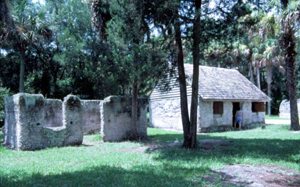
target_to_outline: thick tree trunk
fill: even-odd
[[[136,140],[138,139],[137,127],[138,109],[137,111],[138,103],[138,82],[136,81],[133,82],[132,99],[132,120],[131,135],[131,139]]]
[[[199,68],[200,52],[199,48],[200,40],[200,16],[201,0],[196,0],[195,3],[196,14],[194,19],[193,38],[193,71],[192,92],[191,106],[190,123],[190,138],[191,136],[190,142],[185,142],[184,146],[189,147],[187,148],[195,149],[197,146],[197,128],[198,108],[198,103],[199,95],[198,97],[199,83]]]
[[[296,71],[295,73],[296,67],[295,58],[297,53],[296,53],[295,49],[296,47],[296,43],[293,29],[291,28],[284,28],[284,32],[285,31],[282,35],[282,43],[284,50],[286,63],[287,73],[287,79],[289,94],[290,105],[291,125],[291,130],[300,130],[297,103],[296,81]]]
[[[178,15],[178,9],[177,12],[177,17],[176,17],[174,26],[175,30],[175,36],[177,52],[178,73],[179,75],[180,95],[181,112],[183,129],[184,135],[184,142],[183,146],[187,146],[189,144],[185,142],[190,142],[190,125],[188,109],[187,92],[186,87],[186,83],[184,67],[183,51],[181,38],[181,34],[180,23]]]
[[[295,60],[293,57],[287,59],[287,79],[289,91],[290,108],[291,124],[291,130],[300,130],[299,121],[298,111],[297,104],[297,98],[295,73]]]
[[[25,71],[25,50],[21,45],[20,50],[20,72],[19,87],[19,93],[24,93],[24,87]]]

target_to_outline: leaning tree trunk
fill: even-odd
[[[20,93],[24,93],[24,88],[25,72],[25,50],[21,45],[20,47],[20,72],[19,87],[19,91]]]
[[[132,99],[132,119],[131,134],[131,138],[132,140],[136,140],[138,139],[137,126],[137,122],[138,108],[137,110],[138,104],[138,83],[136,80],[133,82]]]
[[[199,47],[200,41],[200,16],[201,0],[196,0],[195,3],[196,12],[194,20],[193,37],[193,71],[192,92],[191,106],[190,123],[190,141],[188,142],[184,142],[184,146],[191,149],[195,149],[197,146],[197,127],[198,107],[198,103],[199,95],[198,97],[199,79],[199,69],[200,51]]]
[[[298,113],[297,102],[296,81],[296,71],[295,73],[296,67],[295,58],[297,53],[296,53],[295,49],[296,47],[296,43],[293,29],[289,27],[284,29],[285,32],[282,34],[281,39],[282,45],[284,49],[287,72],[287,79],[289,94],[290,106],[291,126],[291,130],[300,130]]]
[[[188,146],[191,138],[190,135],[190,125],[188,109],[187,93],[184,66],[183,51],[181,37],[180,21],[178,15],[178,9],[176,13],[177,15],[174,25],[175,31],[175,36],[177,52],[178,73],[179,75],[180,95],[180,101],[182,121],[184,136],[184,142],[183,146]]]

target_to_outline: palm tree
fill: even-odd
[[[263,60],[262,62],[263,56],[261,54],[257,53],[256,53],[252,55],[252,65],[254,68],[254,75],[256,75],[257,85],[258,88],[261,89],[261,72],[262,64]]]
[[[262,60],[262,67],[265,67],[266,71],[267,92],[268,96],[271,98],[271,89],[272,83],[273,71],[275,67],[278,67],[279,72],[283,75],[285,74],[284,64],[284,60],[283,56],[280,55],[279,50],[279,46],[275,43],[271,43],[271,46],[267,47],[263,54],[264,56],[264,58]],[[271,113],[271,101],[269,101],[268,104],[268,114],[270,117]]]
[[[42,15],[36,15],[32,13],[32,15],[25,15],[25,10],[27,14],[34,11],[26,11],[26,8],[31,4],[24,0],[20,0],[20,2],[16,3],[15,6],[14,16],[12,16],[9,7],[8,1],[0,0],[1,10],[2,8],[1,15],[1,22],[4,26],[1,30],[1,42],[4,42],[14,48],[14,50],[18,51],[20,55],[20,70],[19,91],[20,93],[24,92],[25,73],[26,51],[28,46],[41,41],[43,39],[49,40],[51,36],[51,31],[43,21],[40,17]]]
[[[280,66],[280,59],[279,48],[277,44],[277,40],[273,39],[277,37],[279,28],[277,26],[274,15],[267,15],[265,14],[262,18],[258,25],[260,26],[259,35],[260,39],[264,42],[267,47],[266,47],[264,52],[263,53],[264,56],[261,62],[262,66],[266,68],[266,72],[267,92],[269,97],[271,98],[271,86],[272,82],[273,68],[277,66]],[[269,101],[268,104],[268,110],[267,110],[269,117],[271,114],[271,101]]]
[[[289,93],[291,122],[291,130],[300,130],[297,103],[296,80],[296,54],[297,56],[296,49],[296,44],[297,44],[295,36],[296,31],[299,26],[300,18],[300,9],[299,11],[300,3],[298,0],[280,0],[281,6],[277,1],[273,2],[276,6],[281,8],[278,9],[280,20],[281,31],[280,38],[280,43],[281,49],[283,54],[286,67],[286,73]]]

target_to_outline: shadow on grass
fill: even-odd
[[[36,174],[30,175],[26,173],[21,171],[7,177],[0,174],[0,186],[6,186],[4,187],[14,186],[12,187],[21,186],[106,186],[162,186],[202,186],[204,183],[203,179],[196,181],[187,180],[186,173],[192,173],[191,169],[183,168],[180,169],[180,173],[176,171],[180,168],[168,165],[162,168],[158,166],[157,167],[151,166],[146,167],[142,166],[135,167],[131,169],[125,169],[120,167],[104,166],[86,168],[82,170],[73,172],[67,172],[59,174],[54,175],[50,175]],[[207,171],[209,168],[203,168],[201,169]]]
[[[288,139],[284,140],[280,139],[244,139],[230,138],[227,136],[218,135],[220,136],[200,135],[198,136],[198,140],[205,139],[221,139],[225,140],[224,146],[217,145],[212,147],[212,149],[203,149],[204,144],[199,143],[198,149],[194,150],[187,150],[181,147],[179,143],[183,141],[182,134],[163,134],[161,135],[155,135],[151,137],[154,141],[161,145],[161,149],[154,149],[148,148],[146,153],[159,152],[159,155],[155,158],[158,160],[172,160],[176,159],[185,160],[205,160],[214,159],[227,164],[232,164],[236,163],[238,159],[248,158],[253,160],[258,159],[268,159],[272,161],[278,161],[288,162],[296,164],[300,164],[300,140],[292,140]],[[169,143],[174,142],[175,139],[178,143],[177,146],[171,146],[165,147]]]

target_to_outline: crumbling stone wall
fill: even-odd
[[[63,143],[63,145],[78,145],[82,144],[83,138],[83,123],[82,116],[83,108],[81,102],[81,100],[77,97],[72,95],[68,95],[68,96],[64,98],[63,107],[63,126],[66,127],[66,137]]]
[[[41,149],[49,147],[74,145],[81,144],[83,139],[82,120],[82,106],[78,97],[70,95],[64,99],[62,111],[62,117],[63,121],[62,126],[59,126],[59,122],[56,122],[56,118],[51,120],[51,117],[60,116],[60,115],[53,111],[57,106],[59,109],[59,101],[47,100],[40,94],[31,94],[21,93],[12,96],[5,99],[5,116],[4,143],[7,147],[14,148],[18,150],[32,150]]]
[[[279,112],[279,117],[282,118],[290,118],[290,102],[287,100],[283,100],[280,105]],[[300,115],[300,99],[297,100],[298,112],[299,117]]]
[[[45,117],[44,121],[45,127],[57,127],[62,126],[63,117],[62,112],[62,101],[58,99],[46,99],[45,106]]]
[[[83,118],[83,128],[84,134],[89,134],[97,132],[100,132],[100,126],[101,122],[100,113],[100,106],[101,100],[81,100],[83,107],[83,114],[82,112]]]
[[[124,97],[110,96],[103,100],[100,105],[101,115],[101,133],[104,141],[120,141],[124,140],[128,138],[131,132],[131,97]],[[147,137],[147,121],[146,117],[147,109],[147,99],[138,99],[138,112],[137,131],[140,137]]]

